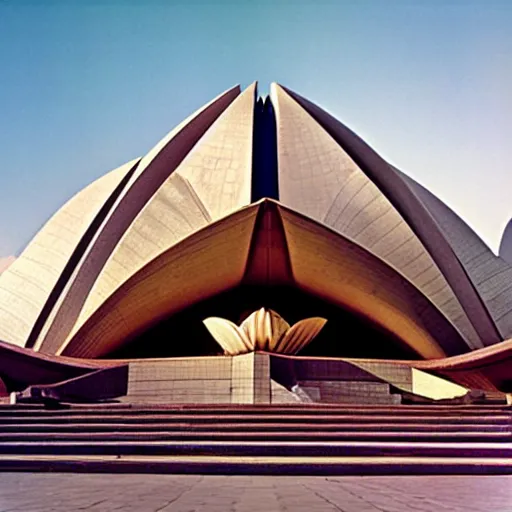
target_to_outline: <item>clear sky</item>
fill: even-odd
[[[454,209],[496,250],[505,224],[512,215],[512,1],[508,0],[410,0],[340,0],[178,1],[0,0],[0,256],[19,252],[46,219],[75,192],[110,169],[146,152],[179,121],[228,87],[259,80],[260,92],[267,93],[269,82],[278,81],[321,105],[358,133],[384,157],[432,190]]]

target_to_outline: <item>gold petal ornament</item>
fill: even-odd
[[[223,349],[226,355],[237,355],[257,351],[264,351],[295,355],[308,345],[320,332],[326,323],[326,319],[319,317],[306,318],[291,326],[277,313],[271,309],[261,308],[250,315],[238,326],[229,320],[216,317],[207,318],[203,322],[212,336]]]

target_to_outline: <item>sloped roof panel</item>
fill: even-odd
[[[372,252],[401,273],[419,288],[447,317],[462,334],[468,343],[468,348],[482,347],[479,337],[449,284],[423,244],[390,201],[335,140],[280,86],[274,85],[272,95],[277,114],[279,177],[279,193],[281,202],[323,223],[355,241]]]
[[[411,178],[402,173],[402,177],[411,188],[432,215],[449,241],[454,252],[461,263],[474,286],[478,291],[490,314],[497,326],[502,337],[507,338],[512,337],[512,266],[500,257],[495,255],[470,227],[445,204],[426,189]]]
[[[126,187],[100,229],[88,252],[83,257],[60,300],[52,311],[38,337],[36,348],[53,353],[62,344],[73,329],[88,296],[101,270],[128,228],[148,201],[183,160],[201,137],[219,116],[239,94],[241,88],[237,86],[228,90],[200,109],[168,134],[143,158]]]
[[[120,184],[137,162],[132,161],[108,173],[94,182],[74,196],[49,220],[32,240],[23,252],[0,277],[0,339],[23,347],[27,341],[32,329],[63,273],[72,258],[80,258],[77,249],[99,213]]]

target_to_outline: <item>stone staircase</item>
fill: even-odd
[[[157,406],[112,403],[93,406],[72,406],[53,410],[34,405],[0,406],[0,471],[141,472],[169,473],[350,475],[385,474],[512,474],[512,409],[506,406],[440,405],[326,405],[322,404]]]

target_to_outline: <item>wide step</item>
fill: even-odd
[[[369,456],[469,457],[512,458],[512,443],[467,443],[463,444],[443,442],[394,442],[390,443],[366,441],[362,442],[306,442],[302,441],[286,442],[264,441],[197,441],[193,442],[179,441],[91,441],[84,442],[75,441],[65,442],[61,441],[32,443],[26,442],[2,442],[0,446],[0,454],[14,454],[18,453],[29,454],[108,455],[190,455],[233,456],[245,457],[249,456],[266,457],[275,455],[284,456],[350,456],[354,457]]]
[[[285,414],[268,416],[255,414],[237,415],[229,415],[230,422],[245,423],[253,423],[278,422],[284,424],[288,424],[309,422],[319,425],[327,423],[351,423],[355,422],[373,424],[386,423],[391,417],[394,424],[414,422],[425,424],[461,424],[469,422],[484,424],[494,424],[499,423],[506,424],[510,422],[510,416],[506,414],[474,415],[465,415],[453,414],[424,416],[419,414],[415,415],[363,415],[343,413],[344,414],[318,414],[314,416],[294,414]],[[135,415],[124,415],[120,414],[107,416],[85,416],[60,414],[47,416],[21,416],[0,417],[0,426],[7,425],[17,425],[32,424],[43,420],[45,424],[88,423],[94,423],[107,422],[111,424],[139,424],[143,422],[153,424],[190,423],[200,423],[217,424],[228,419],[227,415],[220,416],[215,414],[207,415],[168,415],[164,414],[146,415],[142,417]]]
[[[38,443],[52,441],[79,442],[84,440],[91,441],[128,441],[132,442],[161,441],[171,442],[177,441],[296,441],[298,432],[234,432],[230,433],[220,432],[206,432],[202,433],[188,432],[178,432],[174,433],[162,432],[115,432],[69,433],[65,434],[50,432],[38,432],[36,433],[12,433],[0,435],[0,443],[9,442],[25,442]],[[512,442],[512,434],[508,432],[476,432],[437,432],[433,433],[401,432],[335,432],[331,433],[315,432],[309,432],[300,434],[301,441],[320,441],[324,442],[347,441],[373,441],[390,442],[397,441],[416,442],[420,441],[431,442],[437,442],[441,441],[462,443],[477,442],[495,442],[508,443]]]
[[[329,475],[333,476],[368,475],[499,475],[512,474],[512,459],[494,458],[483,458],[473,459],[466,457],[458,458],[440,457],[273,457],[221,457],[175,456],[171,457],[111,456],[37,456],[32,455],[0,456],[0,468],[5,471],[24,471],[110,473],[141,473],[251,475]]]

